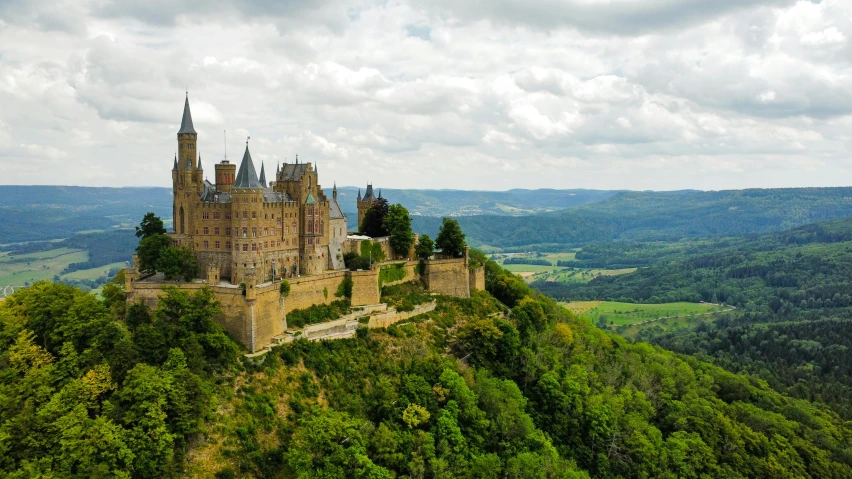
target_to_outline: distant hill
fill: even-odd
[[[493,216],[474,216],[457,218],[473,246],[488,248],[515,248],[533,245],[542,248],[563,248],[567,246],[579,246],[592,242],[619,240],[653,241],[716,236],[775,232],[818,221],[842,218],[852,215],[852,187],[824,188],[754,189],[706,192],[696,191],[656,192],[620,192],[605,200],[556,212],[519,217]],[[414,217],[414,230],[432,235],[437,233],[441,218]]]
[[[147,188],[115,188],[56,186],[0,186],[0,223],[10,227],[0,229],[0,244],[27,241],[65,238],[79,231],[108,229],[116,226],[127,227],[136,224],[146,212],[153,211],[170,224],[172,213],[172,193],[170,188],[155,187]],[[382,189],[383,195],[393,203],[402,203],[414,215],[454,216],[487,214],[494,215],[519,215],[553,211],[603,200],[615,195],[616,191],[588,190],[529,190],[519,189],[501,192],[446,190],[418,190]],[[356,228],[357,213],[356,202],[358,187],[338,187],[338,197],[343,211],[349,216],[351,229]],[[324,190],[331,197],[331,188]]]

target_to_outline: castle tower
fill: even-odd
[[[231,187],[235,181],[236,175],[236,165],[230,164],[228,160],[223,160],[223,161],[215,165],[215,172],[216,190],[219,192],[231,192]]]
[[[234,237],[232,259],[232,275],[231,282],[235,284],[245,282],[248,274],[253,270],[263,271],[263,243],[262,239],[263,197],[264,190],[259,181],[247,144],[235,181],[231,186],[232,210],[231,225]]]
[[[201,193],[203,178],[203,171],[199,170],[195,159],[197,150],[197,133],[194,128],[187,96],[185,102],[180,128],[177,133],[178,149],[172,174],[173,178],[173,231],[179,235],[191,234],[193,230],[193,217],[190,211],[193,201]]]
[[[367,210],[374,204],[377,199],[374,195],[373,190],[372,184],[368,184],[364,197],[362,199],[360,192],[360,188],[357,200],[358,218],[358,228],[360,232],[364,216]]]

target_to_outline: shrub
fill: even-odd
[[[351,307],[349,301],[345,300],[338,300],[328,304],[314,305],[308,308],[293,310],[287,314],[287,322],[289,327],[301,328],[310,324],[314,324],[337,319],[351,311]]]
[[[282,281],[279,287],[279,292],[280,296],[285,297],[286,297],[290,294],[291,288],[291,287],[290,283],[286,280],[282,280]]]

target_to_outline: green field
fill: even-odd
[[[8,255],[0,256],[0,287],[7,285],[19,287],[41,280],[53,280],[54,276],[60,274],[69,264],[77,262],[84,262],[88,260],[88,252],[66,248],[58,249],[23,255]]]
[[[537,277],[534,279],[543,279],[547,281],[572,282],[577,283],[590,281],[598,276],[615,276],[634,272],[638,268],[610,269],[597,269],[572,268],[562,270],[557,273],[541,277]]]
[[[502,267],[509,271],[515,273],[532,273],[549,272],[562,270],[564,268],[560,267],[539,265],[513,264],[509,264],[504,266]]]
[[[95,268],[75,271],[61,276],[62,279],[77,280],[95,280],[108,274],[109,270],[116,268],[125,268],[125,262],[117,262]]]
[[[602,317],[608,325],[613,326],[632,325],[641,323],[657,321],[664,318],[671,320],[675,318],[684,319],[691,317],[730,309],[721,306],[705,303],[689,303],[685,302],[656,304],[643,304],[597,301],[581,301],[583,302],[562,303],[566,308],[598,325]]]

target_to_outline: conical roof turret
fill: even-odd
[[[188,94],[185,101],[185,104],[181,124],[178,134],[197,134],[194,128],[189,105],[188,100]]]
[[[263,161],[262,163],[259,181],[262,186],[266,188],[267,184],[265,174],[265,167]]]
[[[232,187],[235,188],[262,188],[257,176],[257,175],[249,150],[248,145],[246,145],[245,152],[238,170],[236,179]]]
[[[363,198],[363,200],[374,200],[375,198],[373,191],[373,189],[372,184],[368,184],[367,187],[366,192]]]
[[[175,152],[174,162],[173,171],[179,170],[178,169],[178,167],[177,156]]]

